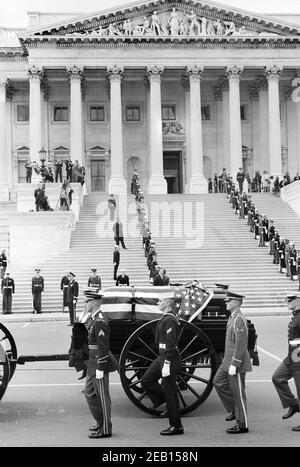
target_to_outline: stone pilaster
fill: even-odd
[[[7,175],[7,154],[6,121],[6,89],[8,84],[6,79],[0,79],[0,142],[1,140],[0,149],[0,201],[9,201],[9,195]]]
[[[77,66],[67,67],[67,72],[70,83],[70,146],[71,160],[74,162],[76,159],[80,165],[84,165],[83,156],[83,130],[82,111],[81,88],[81,82],[83,74],[83,69]]]
[[[111,176],[109,182],[109,193],[118,194],[123,194],[127,193],[127,185],[124,176],[123,145],[122,113],[121,88],[121,82],[123,74],[123,67],[115,66],[111,67],[107,67],[107,73],[110,83],[110,99],[111,141]]]
[[[240,104],[240,78],[243,68],[239,66],[234,65],[226,67],[226,73],[229,83],[229,127],[230,137],[229,141],[230,153],[230,173],[234,180],[236,180],[236,175],[240,167],[242,167],[242,144],[241,127]]]
[[[42,135],[41,100],[41,80],[43,76],[43,70],[34,65],[26,70],[29,78],[30,94],[30,107],[29,130],[29,138],[30,156],[30,160],[38,162],[39,160],[39,152],[42,147]]]
[[[203,67],[195,65],[193,66],[188,66],[186,72],[189,77],[190,83],[190,152],[191,160],[190,164],[191,168],[191,176],[189,182],[189,193],[206,193],[208,189],[207,182],[203,175],[203,152],[202,129],[201,102],[201,89],[200,85]]]
[[[161,75],[163,71],[163,67],[155,66],[147,67],[147,74],[150,84],[150,177],[148,191],[153,194],[162,194],[167,193],[167,184],[163,174],[163,153],[162,130],[161,99]]]
[[[281,141],[280,108],[279,91],[279,78],[282,71],[282,67],[275,65],[265,67],[265,72],[268,82],[268,93],[269,115],[269,159],[270,175],[281,175],[282,173]]]

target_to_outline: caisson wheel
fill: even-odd
[[[217,361],[215,352],[212,343],[204,333],[195,325],[186,321],[180,320],[180,331],[178,345],[183,365],[181,370],[177,378],[177,388],[180,404],[181,414],[187,413],[193,410],[202,404],[211,392],[213,385],[213,380],[217,367]],[[155,415],[160,413],[152,408],[152,404],[145,392],[141,384],[141,380],[144,374],[150,365],[158,356],[158,350],[155,344],[155,330],[158,319],[147,323],[138,328],[129,338],[123,347],[120,358],[120,376],[122,385],[125,392],[129,398],[137,407],[146,412]]]
[[[4,395],[10,379],[10,365],[8,357],[6,351],[1,343],[0,344],[0,402]]]
[[[17,350],[15,342],[11,334],[7,328],[2,324],[0,322],[0,343],[5,350],[7,356],[10,363],[10,379],[11,379],[14,373],[16,366],[17,354]]]

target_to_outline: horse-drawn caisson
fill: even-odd
[[[142,376],[152,362],[158,355],[158,349],[155,340],[155,330],[156,324],[161,315],[158,306],[159,299],[181,294],[183,305],[179,311],[180,321],[180,330],[178,346],[183,365],[177,379],[178,392],[182,414],[192,411],[204,402],[212,390],[214,376],[223,356],[227,321],[229,315],[225,306],[226,288],[220,286],[206,290],[197,280],[187,284],[162,287],[110,287],[98,293],[86,291],[86,305],[82,315],[95,311],[101,307],[101,311],[107,315],[110,323],[110,349],[119,361],[120,380],[126,395],[139,409],[154,415],[159,415],[151,406],[141,384]],[[18,356],[15,341],[7,328],[0,322],[0,401],[3,396],[18,364],[23,364],[27,362],[69,360],[69,353],[53,355],[24,355]],[[251,321],[247,320],[249,332],[248,349],[251,357],[256,358],[256,331]]]

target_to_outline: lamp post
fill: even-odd
[[[41,168],[40,171],[42,178],[43,182],[45,181],[46,169],[45,164],[47,151],[42,147],[40,151],[39,152],[39,156],[41,164]]]

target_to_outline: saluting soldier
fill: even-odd
[[[286,420],[299,411],[300,405],[300,328],[300,293],[292,292],[286,295],[288,309],[292,311],[293,316],[288,326],[288,355],[278,367],[274,373],[272,379],[273,383],[281,401],[283,409],[288,408],[288,412],[282,416],[282,419]],[[294,378],[297,394],[297,398],[295,397],[290,388],[288,382],[292,378]],[[300,425],[291,429],[294,431],[300,432]]]
[[[65,275],[62,277],[60,287],[63,294],[63,312],[67,306],[67,300],[66,302],[68,283],[69,285],[69,276],[68,278],[69,271],[65,271]]]
[[[76,275],[72,272],[70,271],[68,275],[69,283],[67,288],[66,297],[66,302],[69,309],[69,313],[70,321],[69,326],[70,326],[74,325],[76,318],[76,306],[78,298],[79,291],[79,287],[78,283],[75,279]]]
[[[33,313],[37,314],[42,313],[42,292],[44,292],[44,278],[40,274],[41,269],[37,268],[35,270],[36,274],[35,275],[32,279],[32,285],[33,307]]]
[[[91,271],[92,271],[92,275],[89,276],[87,286],[90,287],[94,287],[98,293],[99,290],[101,290],[101,280],[100,276],[96,274],[97,270],[96,268],[92,268]]]
[[[213,382],[216,390],[225,408],[229,414],[226,418],[226,421],[236,420],[236,425],[231,428],[227,429],[227,433],[232,434],[249,433],[248,425],[245,386],[245,380],[246,372],[252,371],[251,361],[247,347],[248,343],[248,327],[246,319],[240,309],[244,296],[239,294],[234,293],[227,291],[226,306],[231,315],[228,320],[226,331],[224,357],[220,366],[214,378]]]
[[[177,298],[165,298],[159,304],[159,308],[164,314],[157,324],[156,329],[156,344],[158,345],[159,355],[151,364],[142,377],[142,385],[153,404],[153,409],[159,409],[166,401],[167,407],[167,412],[170,424],[169,428],[161,431],[160,434],[166,436],[179,435],[184,433],[180,415],[179,401],[177,391],[176,378],[182,367],[182,363],[178,347],[178,340],[180,325],[176,315],[177,315],[180,304]],[[162,378],[161,385],[158,381]]]
[[[11,314],[12,312],[12,296],[15,292],[15,285],[14,281],[10,276],[10,272],[6,271],[4,279],[2,279],[1,284],[1,291],[3,296],[2,305],[2,313],[5,314]]]
[[[290,256],[290,278],[292,281],[297,280],[297,268],[296,264],[297,256],[297,251],[295,248],[295,243],[291,243],[291,246],[289,254]]]

